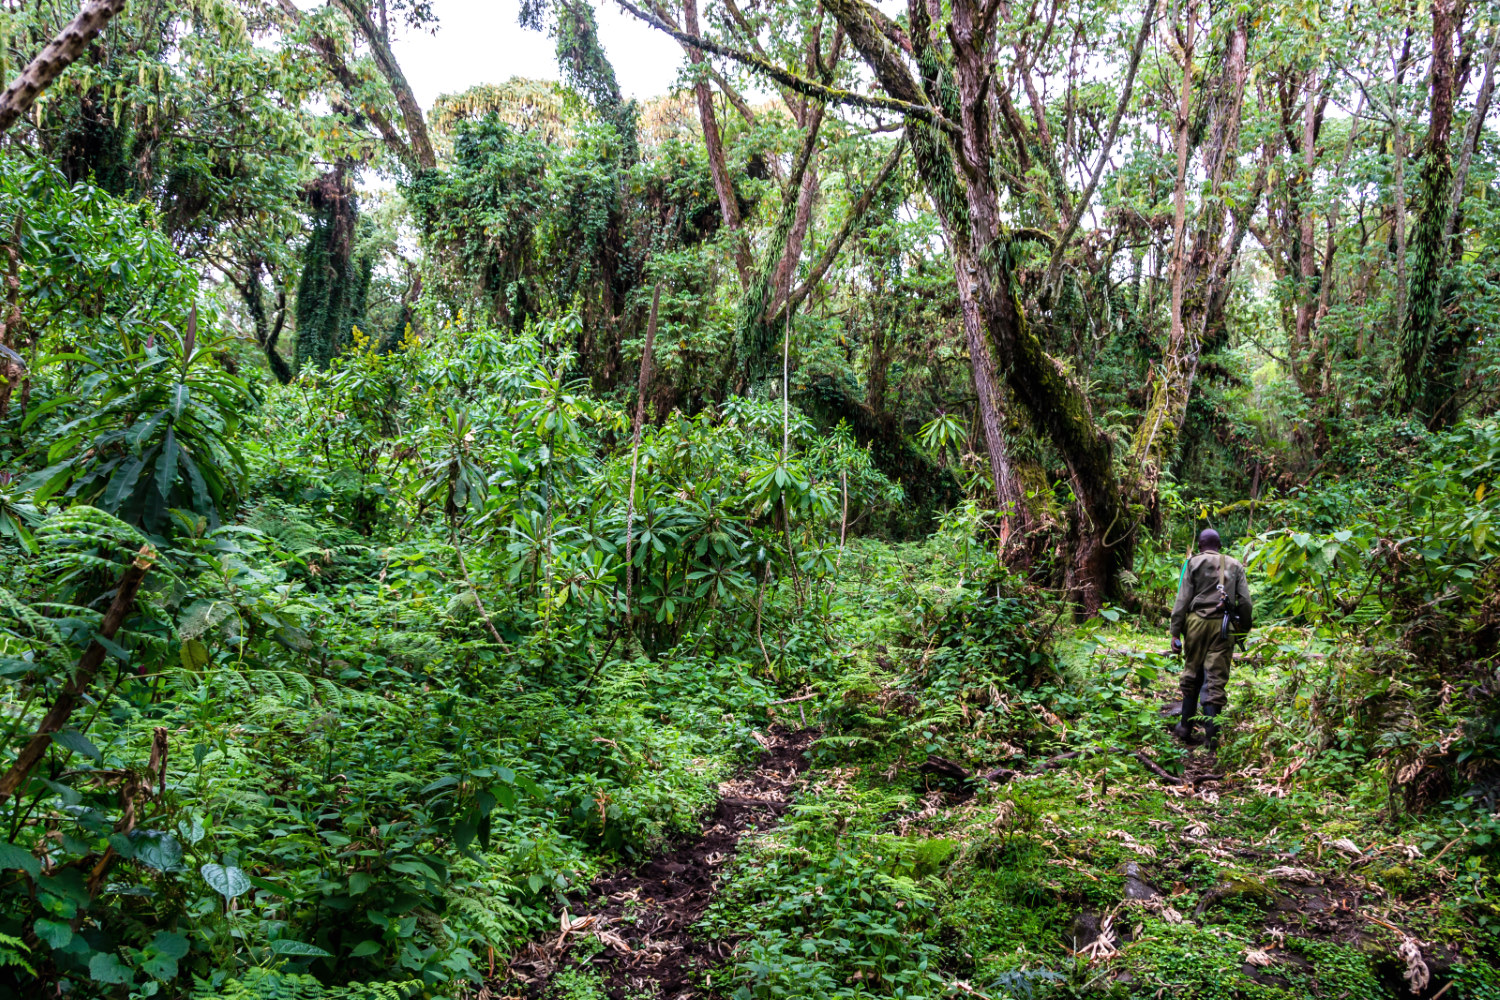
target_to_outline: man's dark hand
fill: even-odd
[[[1174,653],[1180,653],[1182,649],[1182,640],[1178,637],[1173,637],[1171,641],[1171,648]]]

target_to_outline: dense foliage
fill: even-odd
[[[402,34],[438,25],[426,0],[195,0],[120,6],[37,87],[1,96],[0,271],[0,993],[86,998],[371,998],[623,995],[589,960],[621,951],[599,923],[582,944],[568,922],[596,880],[700,834],[775,733],[800,730],[810,748],[781,817],[711,863],[702,988],[738,998],[989,996],[1500,996],[1500,324],[1496,134],[1489,124],[1500,27],[1484,4],[1233,5],[913,3],[895,14],[857,0],[623,4],[684,47],[677,92],[637,101],[621,91],[590,3],[526,0],[516,30],[555,42],[561,81],[493,81],[421,109],[398,61]],[[1199,529],[1211,522],[1248,566],[1260,625],[1242,651],[1213,764],[1169,740],[1160,717],[1178,670],[1158,636]],[[0,4],[0,73],[24,79],[73,11]]]

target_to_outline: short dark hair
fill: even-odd
[[[1198,536],[1198,542],[1200,549],[1206,549],[1219,550],[1221,546],[1221,539],[1219,533],[1214,529],[1210,527],[1201,530]]]

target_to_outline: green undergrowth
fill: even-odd
[[[923,546],[859,548],[858,574],[836,626],[848,648],[844,671],[803,708],[823,728],[795,805],[779,828],[748,840],[705,928],[741,940],[732,969],[739,998],[943,996],[1033,997],[1392,998],[1409,995],[1397,951],[1404,935],[1418,942],[1434,984],[1453,983],[1449,995],[1494,996],[1497,988],[1496,859],[1483,804],[1461,794],[1413,812],[1391,790],[1392,720],[1380,707],[1388,698],[1368,650],[1352,653],[1305,628],[1271,624],[1258,630],[1236,668],[1217,761],[1172,743],[1159,709],[1176,696],[1177,668],[1155,623],[1118,614],[1083,625],[1058,624],[1001,573],[981,586],[955,586],[950,550],[937,541]],[[962,782],[920,770],[930,753],[980,774],[1002,766],[1024,773],[1065,752],[1052,768],[1001,783]],[[1136,751],[1175,774],[1216,772],[1228,776],[1195,792],[1166,784],[1146,769]],[[1127,874],[1161,893],[1151,905],[1125,904]],[[1107,918],[1113,946],[1087,949]]]
[[[567,896],[603,870],[641,861],[674,835],[697,830],[719,783],[759,748],[754,736],[779,688],[829,677],[835,663],[820,611],[830,603],[838,562],[827,542],[846,508],[871,513],[900,496],[843,427],[828,435],[775,404],[743,400],[646,430],[634,464],[627,419],[568,375],[570,358],[527,336],[448,329],[383,353],[363,339],[328,369],[248,403],[248,387],[214,359],[207,318],[199,334],[99,350],[93,363],[134,387],[104,406],[102,376],[73,383],[70,370],[35,383],[30,435],[54,441],[54,463],[25,480],[0,480],[0,743],[17,755],[96,638],[105,656],[84,696],[0,811],[0,995],[55,988],[72,997],[274,997],[457,996],[501,974],[512,952],[551,932]],[[113,636],[98,633],[112,593],[137,558],[149,564],[133,609]],[[224,476],[199,483],[197,468],[218,447]],[[0,427],[10,441],[20,424],[13,413]]]

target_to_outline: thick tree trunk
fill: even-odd
[[[1421,179],[1421,212],[1413,239],[1414,261],[1407,291],[1407,306],[1400,337],[1400,359],[1395,388],[1396,404],[1401,411],[1429,418],[1444,401],[1436,398],[1442,387],[1433,375],[1428,348],[1442,323],[1441,302],[1443,296],[1444,240],[1450,204],[1452,171],[1450,145],[1454,92],[1454,0],[1433,0],[1431,7],[1433,25],[1429,127],[1424,149]]]
[[[1024,533],[1029,527],[1023,486],[1013,467],[1004,433],[1003,404],[1003,390],[996,376],[994,361],[985,332],[985,323],[972,302],[963,308],[965,335],[971,362],[971,369],[990,467],[991,477],[997,508],[1002,518],[1002,544],[1018,531]]]
[[[7,131],[33,104],[39,95],[73,62],[84,52],[89,44],[107,24],[125,6],[126,0],[88,0],[76,16],[22,71],[0,97],[0,133]]]
[[[990,128],[995,2],[987,2],[982,10],[974,0],[953,0],[949,29],[958,95],[955,103],[939,84],[940,62],[931,51],[930,12],[921,0],[910,0],[912,55],[942,107],[937,109],[908,69],[908,62],[887,19],[864,0],[823,0],[888,96],[864,99],[868,104],[901,109],[921,179],[941,218],[954,261],[960,303],[968,322],[982,331],[990,349],[1004,360],[1005,381],[1066,463],[1079,505],[1078,538],[1068,582],[1071,595],[1087,610],[1094,610],[1117,592],[1119,570],[1132,563],[1135,522],[1125,507],[1106,438],[1095,426],[1085,395],[1046,352],[1027,322],[1014,287],[1009,258],[1010,233],[1002,231]],[[746,314],[761,317],[769,280],[753,282],[746,300]],[[790,195],[799,187],[810,151],[805,144],[783,194]],[[792,202],[789,197],[771,243],[774,251],[790,229]],[[680,33],[622,0],[627,10],[683,40]],[[763,336],[747,336],[745,345],[751,357],[764,352]],[[761,68],[778,81],[786,75],[769,66]],[[740,59],[761,67],[761,62],[740,54]],[[701,39],[692,41],[718,52]]]
[[[295,352],[296,368],[324,368],[346,346],[361,303],[361,280],[354,267],[353,246],[357,215],[355,196],[345,164],[341,164],[308,185],[308,198],[312,227],[304,253],[296,303],[297,337]]]
[[[1184,412],[1198,364],[1199,347],[1195,336],[1190,335],[1184,308],[1190,265],[1186,251],[1188,165],[1191,153],[1191,131],[1192,87],[1198,2],[1191,0],[1186,9],[1184,26],[1177,31],[1182,63],[1178,105],[1174,122],[1175,176],[1171,276],[1170,322],[1167,351],[1154,373],[1151,400],[1135,436],[1131,456],[1135,472],[1134,491],[1138,497],[1155,497],[1161,474],[1175,451],[1181,428],[1179,413]],[[1155,504],[1148,505],[1148,515],[1156,522]]]
[[[683,46],[689,60],[699,73],[694,86],[696,101],[713,183],[725,225],[731,231],[735,264],[742,289],[749,284],[752,262],[748,242],[743,231],[736,195],[728,171],[725,153],[709,84],[703,75],[706,58],[700,50],[691,46]],[[693,36],[699,35],[697,0],[683,0],[685,30]]]
[[[1298,218],[1299,223],[1296,238],[1296,277],[1297,303],[1290,351],[1295,376],[1304,392],[1310,394],[1313,387],[1312,377],[1311,344],[1312,324],[1316,301],[1317,260],[1316,245],[1316,218],[1314,208],[1313,187],[1316,164],[1316,146],[1321,120],[1318,98],[1318,81],[1315,72],[1308,72],[1304,89],[1305,102],[1300,153],[1302,170],[1297,182]]]
[[[1086,397],[1044,351],[1018,300],[1008,262],[1008,235],[1000,225],[999,196],[994,175],[989,93],[996,4],[987,4],[982,11],[973,0],[954,0],[947,38],[951,41],[957,106],[957,135],[943,135],[929,124],[933,115],[908,114],[906,126],[920,177],[941,218],[954,262],[959,298],[966,324],[981,332],[993,358],[1002,359],[1006,384],[1065,461],[1080,508],[1071,568],[1066,581],[1071,598],[1091,612],[1117,593],[1119,570],[1131,565],[1135,527],[1124,505],[1106,437],[1095,426]],[[866,0],[824,0],[887,94],[898,101],[930,107],[926,94],[907,69],[905,55],[884,35]],[[909,7],[913,52],[932,92],[941,92],[937,79],[938,61],[932,51],[931,14],[921,0],[911,0]],[[985,352],[971,352],[971,363],[984,366]],[[976,369],[976,384],[985,375]]]

